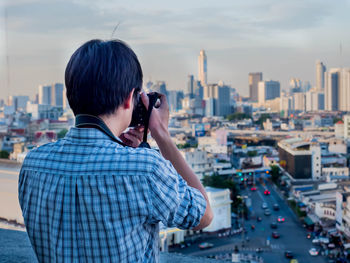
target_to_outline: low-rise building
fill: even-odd
[[[204,231],[209,232],[215,232],[223,229],[227,229],[231,228],[231,204],[232,202],[230,198],[230,189],[221,189],[210,187],[206,187],[205,189],[208,196],[209,202],[211,206],[214,216],[213,220],[209,226],[204,229]]]

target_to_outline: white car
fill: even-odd
[[[262,205],[262,207],[263,209],[267,209],[268,207],[267,203],[264,202]]]
[[[312,256],[316,256],[320,253],[319,252],[316,248],[312,248],[309,250],[309,254]]]
[[[320,242],[321,241],[317,238],[316,238],[312,240],[312,243],[315,244],[319,244]]]

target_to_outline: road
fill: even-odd
[[[257,185],[257,191],[244,190],[241,194],[251,197],[252,205],[251,209],[252,213],[262,218],[262,222],[257,222],[256,218],[243,221],[248,232],[244,235],[249,237],[249,241],[242,249],[242,236],[238,235],[231,237],[223,237],[225,238],[214,237],[207,240],[214,244],[214,248],[202,251],[198,249],[198,242],[187,248],[175,250],[181,253],[197,256],[205,256],[228,252],[231,252],[236,244],[242,253],[249,253],[256,254],[256,248],[263,248],[264,252],[258,254],[268,263],[273,262],[290,262],[284,256],[284,251],[291,250],[300,263],[319,263],[326,262],[323,256],[312,257],[307,251],[313,246],[311,240],[306,238],[307,232],[302,226],[296,216],[274,189],[271,184],[267,183],[266,187],[270,190],[271,195],[264,195],[264,189],[262,185]],[[278,229],[271,229],[270,224],[277,221],[277,216],[284,216],[285,222],[277,224]],[[263,202],[267,203],[271,212],[271,216],[265,216],[264,211],[261,206]],[[280,235],[280,239],[275,239],[271,237],[272,231],[277,231]],[[280,207],[280,211],[274,211],[273,206],[276,202]],[[266,239],[270,239],[271,246],[267,246]],[[251,230],[250,225],[255,224],[255,230]]]

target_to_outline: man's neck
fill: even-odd
[[[110,129],[114,136],[119,137],[126,128],[127,128],[123,120],[123,118],[120,118],[116,115],[120,115],[116,113],[108,115],[103,115],[99,116],[104,122],[108,127]]]

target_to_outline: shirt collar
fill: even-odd
[[[65,139],[82,143],[87,142],[92,143],[90,142],[103,141],[113,141],[108,135],[96,128],[83,128],[71,127],[67,134],[66,133]],[[120,138],[116,137],[120,142]]]

